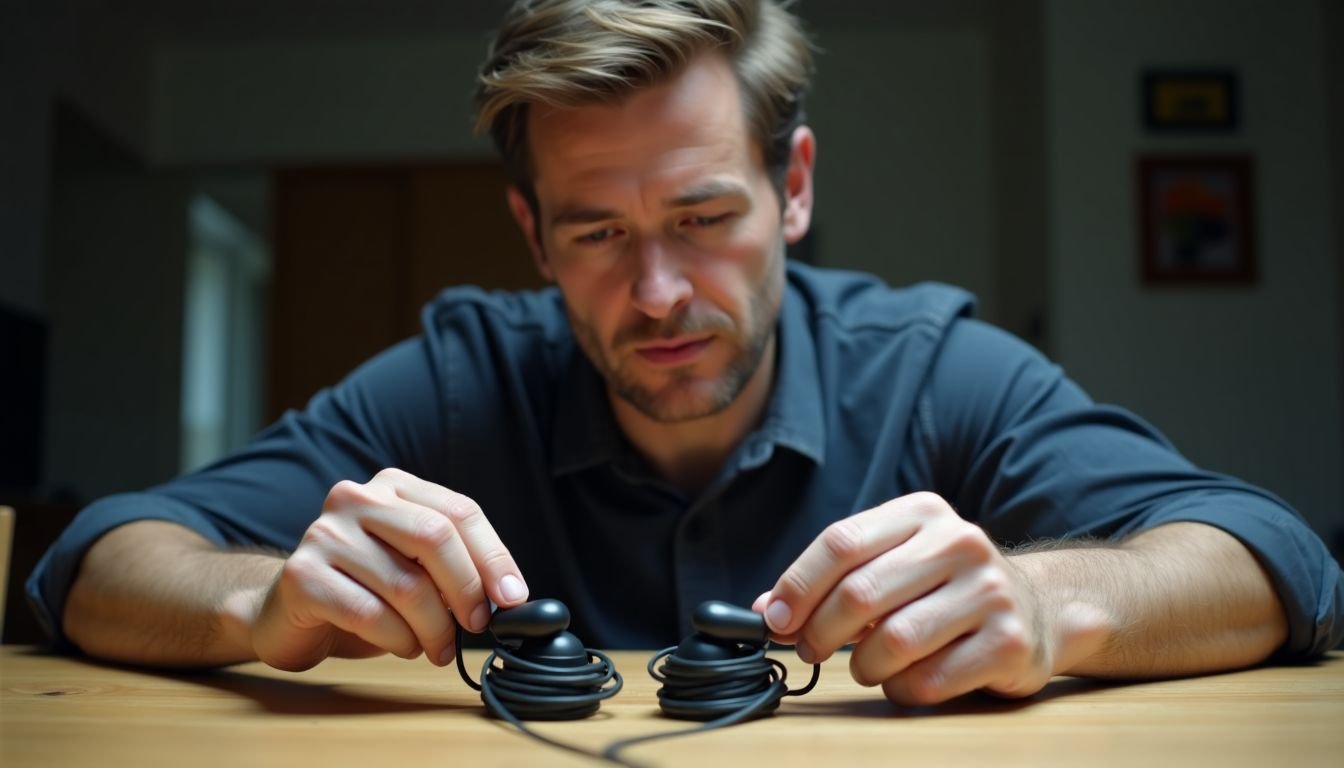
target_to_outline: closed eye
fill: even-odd
[[[735,215],[732,211],[712,216],[699,215],[687,217],[682,224],[697,228],[711,227],[727,221]]]

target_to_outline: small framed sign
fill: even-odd
[[[1146,284],[1176,283],[1253,284],[1257,274],[1252,187],[1252,162],[1248,155],[1207,156],[1197,155],[1141,155],[1136,161],[1137,201],[1139,215],[1141,275]]]
[[[1237,80],[1234,71],[1219,69],[1173,69],[1169,70],[1150,70],[1143,73],[1141,90],[1143,119],[1147,129],[1154,132],[1185,133],[1230,133],[1238,128],[1240,107]]]

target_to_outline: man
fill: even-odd
[[[29,590],[56,637],[104,658],[151,664],[212,665],[258,658],[281,669],[305,669],[328,656],[421,655],[442,666],[455,658],[454,626],[481,632],[493,603],[512,607],[534,593],[567,602],[578,634],[592,646],[651,647],[673,643],[702,599],[752,603],[805,661],[821,660],[852,641],[851,675],[901,703],[935,703],[979,688],[1014,697],[1037,692],[1053,674],[1135,677],[1198,673],[1323,652],[1344,636],[1344,579],[1322,544],[1282,502],[1264,491],[1190,466],[1153,430],[1126,412],[1096,405],[1030,348],[968,317],[969,297],[945,286],[892,290],[864,277],[785,264],[784,248],[808,230],[816,140],[800,113],[811,60],[797,21],[773,3],[748,0],[544,0],[520,3],[508,14],[482,73],[476,104],[515,181],[507,200],[552,291],[514,296],[451,288],[426,310],[423,336],[392,348],[216,466],[149,491],[103,500],[83,512],[30,578]]]

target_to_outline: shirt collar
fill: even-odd
[[[820,378],[814,339],[808,322],[806,300],[789,282],[786,287],[778,323],[776,376],[773,389],[761,426],[743,442],[762,439],[793,450],[823,465],[825,457],[825,423]],[[604,381],[576,343],[558,392],[551,449],[552,474],[557,477],[618,459],[628,446],[617,425],[608,400]]]

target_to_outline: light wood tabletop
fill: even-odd
[[[26,647],[0,646],[0,765],[10,768],[33,766],[187,766],[402,766],[583,765],[595,762],[534,742],[500,721],[486,718],[478,695],[462,682],[456,670],[388,657],[360,661],[330,660],[305,673],[284,673],[253,663],[208,673],[178,674],[115,667]],[[844,653],[826,663],[818,687],[806,696],[785,698],[775,716],[716,731],[632,747],[622,756],[650,766],[978,765],[1294,765],[1344,766],[1344,653],[1311,665],[1264,668],[1192,679],[1113,685],[1059,677],[1037,696],[1013,702],[975,694],[942,706],[918,710],[898,708],[849,679]],[[646,652],[617,652],[611,656],[626,678],[625,689],[586,721],[534,724],[539,732],[597,751],[618,738],[688,727],[688,723],[666,719],[657,711],[654,681],[645,673]],[[803,686],[809,669],[788,652],[771,654],[789,665],[789,687]],[[485,653],[468,650],[469,668],[477,675]]]

